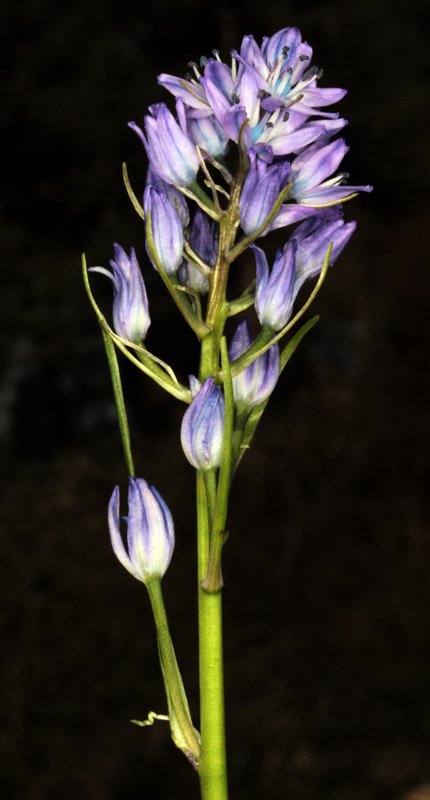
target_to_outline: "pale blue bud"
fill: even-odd
[[[122,565],[137,579],[145,583],[153,577],[163,577],[170,562],[174,547],[174,527],[171,514],[166,504],[156,489],[141,478],[129,478],[128,503],[128,515],[125,519],[127,524],[127,549],[124,545],[120,530],[119,502],[120,498],[119,487],[115,487],[109,505],[108,518],[111,543],[115,554]]]
[[[221,390],[214,382],[213,378],[209,376],[200,388],[186,412],[183,418],[181,430],[181,441],[184,452],[190,464],[199,470],[203,471],[216,468],[220,465],[221,459],[225,409],[224,398]],[[195,380],[189,383],[195,388]]]
[[[101,267],[92,267],[89,271],[98,272],[112,279],[114,292],[113,307],[113,323],[114,329],[119,336],[134,343],[140,343],[145,339],[150,323],[150,318],[148,308],[148,301],[144,282],[135,253],[134,248],[130,249],[130,257],[119,244],[114,244],[114,258],[109,262],[113,272]]]
[[[233,390],[236,403],[252,408],[264,401],[270,396],[277,382],[279,375],[279,348],[276,342],[271,348],[245,368],[242,372],[233,378]],[[237,359],[252,345],[252,337],[248,321],[245,319],[240,322],[232,339],[229,352],[231,362]]]

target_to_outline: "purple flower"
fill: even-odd
[[[128,517],[123,518],[127,521],[127,548],[124,546],[120,530],[119,502],[120,498],[119,487],[115,487],[109,505],[108,518],[111,543],[115,554],[122,565],[137,579],[145,583],[153,577],[163,577],[170,562],[174,546],[174,527],[171,514],[166,504],[156,489],[140,478],[129,478],[128,501]]]
[[[214,266],[217,258],[218,242],[218,225],[210,219],[202,210],[198,208],[195,213],[192,229],[188,239],[192,249],[209,268]],[[179,276],[182,284],[199,293],[205,294],[209,288],[209,280],[195,265],[191,260],[187,259],[182,264],[179,271]]]
[[[114,295],[113,304],[113,323],[116,333],[123,338],[134,343],[140,343],[145,339],[150,323],[150,318],[148,308],[148,301],[144,282],[135,253],[134,248],[131,248],[129,257],[119,244],[114,244],[114,258],[109,262],[113,272],[101,267],[92,267],[90,271],[98,272],[110,278],[113,284]]]
[[[175,119],[164,103],[158,103],[149,107],[150,115],[145,116],[145,130],[146,136],[135,122],[130,122],[129,126],[137,133],[144,145],[149,159],[151,168],[157,176],[168,183],[179,186],[188,187],[195,182],[199,164],[195,146]]]
[[[156,176],[149,165],[146,178],[146,186],[153,186],[160,192],[165,195],[167,199],[179,215],[183,229],[187,227],[190,219],[188,206],[184,194],[172,184],[167,183]]]
[[[243,121],[248,120],[250,126],[245,133],[244,144],[248,148],[270,143],[275,155],[285,155],[299,152],[302,148],[323,136],[331,135],[346,124],[337,113],[323,110],[327,106],[337,102],[345,95],[345,90],[336,88],[319,88],[317,82],[322,73],[316,66],[310,67],[312,48],[303,41],[298,28],[284,28],[270,38],[265,37],[260,48],[252,36],[244,36],[239,54],[234,50],[231,67],[222,62],[218,56],[203,61],[203,73],[194,65],[195,78],[190,74],[184,79],[164,74],[159,76],[159,82],[184,103],[188,119],[204,120],[214,116],[225,137],[237,141]]]
[[[282,250],[278,250],[270,276],[267,259],[265,253],[258,246],[252,245],[256,260],[256,286],[255,307],[258,318],[261,324],[275,331],[281,330],[286,324],[291,314],[294,301],[295,271],[295,258],[297,246],[295,240],[289,240]]]
[[[279,375],[279,348],[276,343],[272,347],[233,378],[233,389],[236,403],[241,404],[249,408],[256,406],[268,398],[276,385]],[[229,353],[231,362],[237,359],[251,346],[252,338],[248,321],[245,319],[240,322],[232,339]]]
[[[292,237],[297,245],[295,264],[295,276],[294,299],[305,281],[317,276],[321,271],[326,256],[328,245],[332,244],[329,266],[332,266],[350,239],[356,227],[356,222],[344,223],[340,208],[336,207],[331,209],[327,209],[323,215],[308,219],[298,226]]]
[[[281,330],[286,324],[291,315],[294,302],[301,287],[305,281],[318,275],[321,271],[326,256],[328,245],[332,244],[329,266],[333,264],[349,240],[356,227],[356,222],[344,223],[340,209],[331,208],[301,223],[282,250],[278,252],[270,275],[266,256],[261,249],[253,245],[257,268],[255,308],[260,322],[275,331]]]
[[[319,108],[335,103],[342,99],[347,92],[342,89],[322,88],[317,87],[317,81],[322,74],[318,67],[310,67],[312,49],[307,43],[302,41],[301,33],[296,27],[282,29],[271,37],[264,37],[260,49],[252,36],[245,36],[242,42],[240,53],[233,53],[236,60],[259,76],[261,92],[261,108],[265,111],[271,113],[277,110],[291,108],[309,117],[313,115],[335,119],[336,114],[319,111]]]
[[[334,177],[330,177],[338,168],[344,156],[349,150],[342,138],[322,146],[317,144],[304,150],[292,163],[292,182],[291,197],[295,198],[297,203],[318,208],[331,204],[340,202],[355,192],[359,191],[372,192],[372,186],[356,186],[340,185],[346,177],[345,173],[340,173]]]
[[[280,193],[288,184],[290,172],[290,165],[287,160],[270,166],[264,161],[256,157],[255,151],[251,150],[249,154],[251,165],[245,180],[240,199],[240,219],[242,228],[247,235],[253,234],[265,221]]]
[[[198,391],[183,418],[181,430],[181,441],[184,452],[190,464],[199,470],[205,471],[216,468],[220,465],[221,458],[224,423],[224,412],[225,408],[224,399],[221,389],[215,385],[213,378],[209,376]]]
[[[228,148],[228,138],[225,134],[221,126],[213,115],[209,116],[194,116],[188,113],[187,117],[189,134],[194,143],[211,156],[215,158],[223,157],[226,153]]]
[[[170,202],[165,192],[153,185],[148,185],[145,190],[144,197],[144,207],[146,216],[147,232],[147,252],[155,268],[161,269],[168,275],[174,275],[182,262],[184,243],[184,237],[181,219],[176,209]],[[151,247],[148,243],[151,238]]]

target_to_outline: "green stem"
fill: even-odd
[[[101,328],[102,334],[111,377],[114,397],[121,439],[128,473],[131,477],[135,476],[134,466],[130,440],[130,436],[126,411],[118,362],[116,356],[115,347],[110,336],[102,325]]]
[[[209,594],[202,589],[200,585],[206,574],[208,564],[210,535],[208,513],[208,505],[203,476],[197,472],[198,563],[199,656],[200,678],[200,712],[201,748],[199,772],[202,800],[228,800],[226,756],[225,733],[223,660],[222,617],[222,593]]]
[[[194,766],[198,767],[200,752],[200,746],[198,735],[193,727],[183,685],[170,635],[162,593],[160,579],[155,577],[146,583],[155,621],[161,666],[166,688],[167,697],[169,708],[169,717],[172,735],[176,745],[183,751]]]

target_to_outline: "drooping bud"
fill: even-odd
[[[199,167],[199,161],[194,144],[183,131],[180,126],[164,103],[158,103],[149,107],[150,115],[145,116],[145,128],[146,136],[135,122],[130,122],[129,126],[137,133],[144,145],[153,171],[160,178],[168,183],[180,186],[187,187],[194,183]]]
[[[120,530],[119,502],[120,498],[119,487],[115,487],[109,505],[108,518],[111,543],[115,554],[122,565],[137,579],[145,583],[153,577],[163,577],[170,562],[174,547],[174,527],[171,514],[166,504],[156,489],[141,478],[130,478],[128,495],[127,538],[127,550],[124,545]]]
[[[216,468],[220,465],[222,448],[225,404],[221,389],[215,384],[213,378],[209,376],[200,388],[186,412],[183,418],[181,430],[181,441],[184,452],[190,464],[199,470],[205,471]]]
[[[249,154],[251,166],[245,180],[240,200],[240,216],[241,226],[246,235],[252,235],[264,223],[282,190],[287,186],[290,173],[290,165],[288,161],[269,166],[251,150]]]
[[[107,276],[112,280],[114,292],[113,307],[113,323],[116,333],[123,338],[134,343],[140,343],[145,339],[150,323],[150,318],[148,308],[148,301],[144,282],[135,253],[134,248],[131,248],[129,257],[121,245],[114,243],[114,258],[109,262],[113,272],[101,267],[92,267],[89,271],[98,272]]]
[[[146,217],[147,251],[151,261],[156,269],[162,269],[166,274],[171,275],[175,274],[181,264],[183,255],[184,239],[183,229],[180,217],[175,207],[171,204],[164,191],[156,186],[150,185],[145,188],[144,199],[144,208]]]
[[[297,246],[293,238],[286,244],[282,250],[278,250],[270,276],[266,254],[256,246],[252,246],[255,254],[257,270],[256,275],[256,285],[255,308],[260,323],[275,331],[281,330],[287,323],[292,311],[295,296],[294,292],[295,284],[295,258]]]
[[[276,342],[272,347],[233,378],[233,390],[236,403],[241,404],[247,408],[251,408],[259,404],[268,398],[276,385],[279,375],[279,348]],[[245,319],[240,322],[232,339],[229,353],[231,362],[237,359],[252,345],[252,337],[248,321]]]

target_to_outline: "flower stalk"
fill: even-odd
[[[103,267],[91,268],[111,279],[113,287],[113,326],[109,324],[94,299],[83,257],[83,275],[86,291],[100,325],[107,354],[129,482],[129,514],[121,519],[119,512],[119,486],[112,493],[108,515],[112,547],[121,564],[147,588],[155,622],[161,671],[165,686],[171,737],[199,774],[202,800],[228,800],[224,696],[222,596],[223,589],[222,560],[227,534],[229,496],[234,475],[251,441],[279,377],[303,338],[317,324],[317,315],[292,332],[314,301],[330,268],[355,230],[355,222],[344,223],[340,204],[371,186],[344,186],[347,174],[337,170],[348,149],[343,139],[335,138],[347,121],[325,108],[343,98],[345,89],[319,87],[320,70],[310,65],[312,50],[292,26],[263,39],[260,47],[252,36],[245,36],[239,51],[232,51],[231,65],[223,63],[217,51],[184,79],[162,73],[158,81],[175,97],[176,114],[163,103],[151,105],[141,127],[134,122],[128,124],[143,143],[149,163],[142,205],[131,186],[125,164],[122,175],[129,198],[144,225],[148,258],[200,345],[199,369],[190,371],[190,388],[181,384],[171,366],[150,352],[145,343],[151,322],[145,284],[133,247],[128,253],[116,243],[110,272]],[[180,429],[183,452],[196,473],[200,719],[200,734],[194,727],[170,634],[160,581],[170,563],[174,545],[173,516],[158,491],[143,479],[136,477],[116,349],[174,398],[187,404]],[[239,297],[230,297],[228,274],[245,251],[252,251],[256,265],[255,277]],[[261,242],[270,232],[294,226],[270,267]],[[316,278],[315,286],[297,311],[293,310],[303,282]],[[228,318],[244,313],[228,346]],[[142,727],[167,717],[151,711]],[[127,523],[127,546],[122,539],[121,520]]]

